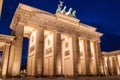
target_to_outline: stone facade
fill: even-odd
[[[37,9],[23,4],[19,4],[18,8],[17,8],[11,24],[10,27],[12,30],[12,36],[16,38],[12,39],[12,40],[10,44],[10,49],[7,46],[5,53],[9,59],[3,61],[6,65],[8,61],[9,63],[7,67],[5,65],[2,70],[6,69],[7,71],[6,70],[5,74],[3,70],[2,75],[11,76],[16,76],[20,74],[21,59],[22,55],[22,51],[23,37],[27,37],[29,40],[29,45],[27,63],[27,75],[30,76],[34,76],[45,75],[49,76],[64,75],[72,76],[77,75],[102,75],[107,74],[107,70],[104,69],[104,63],[101,52],[100,47],[100,38],[102,34],[98,32],[96,32],[96,28],[93,27],[82,23],[78,19],[62,14],[58,12],[54,14],[38,9]],[[113,69],[111,73],[112,73],[117,69]],[[116,61],[116,58],[112,59]],[[9,53],[9,57],[7,54],[8,53]],[[9,52],[8,52],[8,48],[9,50]],[[1,36],[0,39],[1,41]]]

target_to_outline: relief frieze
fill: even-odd
[[[66,56],[70,55],[70,50],[68,50],[63,53],[65,53],[65,57]]]
[[[48,54],[52,53],[52,47],[49,48],[45,50],[46,52],[46,54]]]
[[[34,46],[30,47],[30,53],[34,51],[35,50],[35,46],[33,45]]]

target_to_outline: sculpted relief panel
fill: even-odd
[[[54,43],[53,45],[54,41],[54,33],[50,31],[45,30],[44,33],[44,75],[48,75],[51,76],[55,73],[53,73],[54,65],[54,61],[53,63],[54,59],[54,54],[53,49]]]
[[[62,34],[61,36],[62,42],[62,62],[63,66],[62,64],[63,70],[63,74],[66,75],[73,75],[74,74],[73,71],[74,73],[73,66],[73,50],[72,46],[73,48],[72,43],[72,37],[67,35]],[[67,66],[70,65],[72,66]]]
[[[36,37],[37,31],[33,31],[35,32],[32,32],[30,36],[29,46],[29,50],[28,53],[29,51],[28,56],[28,60],[27,64],[28,62],[27,67],[27,75],[31,75],[31,76],[35,74],[35,70],[34,70],[35,68],[34,64],[35,66],[35,61],[36,47]]]
[[[36,35],[37,31],[34,31],[30,36],[30,37],[29,50],[29,55],[32,55],[30,54],[35,53],[35,50],[36,46],[35,48],[36,42]]]

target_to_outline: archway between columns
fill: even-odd
[[[28,52],[29,40],[28,38],[24,37],[23,40],[22,55],[21,62],[20,74],[25,75],[26,75],[26,74],[27,70],[26,72],[27,68],[27,64]]]

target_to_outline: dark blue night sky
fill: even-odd
[[[96,30],[104,34],[101,38],[101,47],[102,51],[111,51],[120,49],[120,0],[62,0],[67,7],[67,10],[71,7],[75,10],[77,11],[76,15],[79,20],[80,18],[80,22],[90,25],[98,29]],[[59,5],[59,0],[2,0],[4,1],[3,5],[2,16],[0,20],[0,34],[6,34],[10,35],[11,33],[11,31],[9,27],[13,16],[16,9],[19,3],[23,3],[40,9],[53,13],[55,13],[58,3]],[[28,39],[25,38],[24,40],[23,51],[22,64],[24,64],[27,57],[27,49]]]

